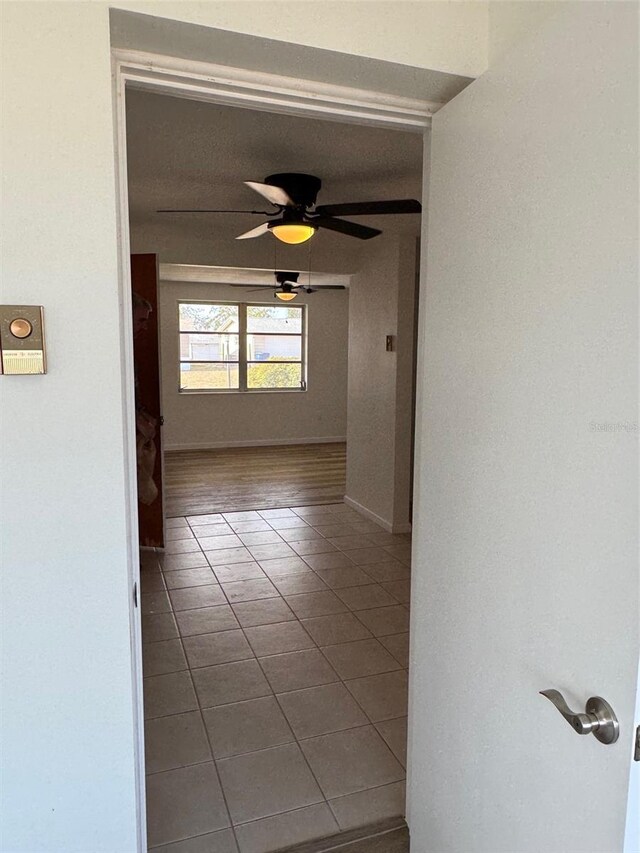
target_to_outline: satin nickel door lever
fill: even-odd
[[[574,712],[570,709],[561,693],[553,688],[539,692],[550,700],[575,731],[580,735],[593,734],[598,741],[605,744],[611,744],[617,741],[619,734],[619,722],[611,706],[601,697],[591,697],[587,701],[584,713]]]

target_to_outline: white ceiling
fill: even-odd
[[[130,206],[133,250],[159,251],[161,260],[176,263],[214,263],[232,266],[271,266],[274,239],[269,234],[252,241],[234,241],[235,236],[261,223],[265,218],[248,214],[176,215],[155,213],[158,208],[205,207],[269,210],[269,204],[242,183],[246,180],[262,180],[269,174],[288,171],[315,174],[324,182],[317,201],[321,204],[405,197],[421,198],[422,137],[418,134],[253,111],[131,90],[127,95],[127,130]],[[312,241],[316,258],[341,258],[341,267],[348,267],[351,254],[355,265],[366,242],[322,230]],[[355,221],[373,225],[389,233],[401,230],[419,233],[419,215],[378,217],[358,217]],[[136,246],[135,232],[143,235]]]

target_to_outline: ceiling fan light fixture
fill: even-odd
[[[285,243],[293,245],[300,244],[307,241],[315,234],[316,228],[307,224],[287,222],[269,227],[276,238]]]
[[[295,292],[287,291],[275,291],[275,296],[282,301],[288,302],[296,298],[297,294]]]

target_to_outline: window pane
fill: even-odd
[[[247,364],[247,383],[249,389],[270,388],[301,388],[301,364],[274,362],[266,362],[259,364]]]
[[[247,360],[252,361],[301,361],[301,337],[295,336],[285,336],[254,334],[248,334],[247,339]]]
[[[238,332],[238,305],[220,305],[185,303],[180,303],[179,308],[179,327],[181,331]]]
[[[239,385],[238,376],[238,365],[231,363],[227,364],[181,363],[180,368],[180,390],[195,390],[238,389]]]
[[[228,335],[212,334],[180,333],[180,361],[239,361],[239,338],[238,334]]]
[[[256,305],[247,307],[247,332],[284,333],[302,333],[302,307],[282,306],[263,306]]]

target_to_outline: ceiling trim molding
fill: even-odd
[[[439,102],[406,98],[389,94],[289,77],[132,50],[114,49],[112,53],[117,77],[124,80],[127,86],[202,101],[206,101],[251,109],[328,119],[416,132],[421,132],[430,125],[431,116],[444,105]]]
[[[249,286],[265,284],[274,285],[274,269],[228,267],[220,266],[192,265],[165,263],[159,263],[159,281],[164,282],[197,283],[218,284],[222,285],[241,284]],[[352,274],[337,274],[310,271],[312,285],[329,284],[349,287]],[[305,285],[309,270],[298,271],[301,277],[300,283]]]

